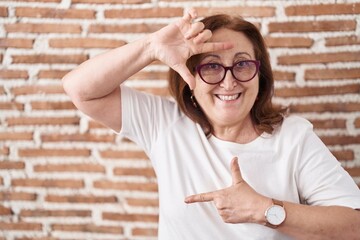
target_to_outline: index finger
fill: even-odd
[[[190,203],[202,202],[206,202],[213,201],[214,200],[214,196],[215,192],[206,192],[208,193],[204,193],[192,195],[185,198],[185,203],[189,204]]]

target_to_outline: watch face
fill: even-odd
[[[267,210],[266,214],[266,218],[269,223],[273,225],[279,225],[285,220],[286,214],[284,208],[278,205],[273,205]]]

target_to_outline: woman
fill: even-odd
[[[63,80],[65,90],[79,109],[94,119],[134,141],[145,150],[151,160],[157,175],[160,201],[159,239],[292,239],[357,239],[360,235],[360,212],[355,210],[360,208],[360,192],[353,181],[314,133],[310,122],[298,117],[284,117],[283,111],[275,109],[271,103],[273,80],[269,60],[262,37],[256,27],[240,18],[223,15],[211,16],[200,22],[192,22],[196,17],[196,10],[191,10],[180,20],[140,40],[110,51],[87,61],[65,76]],[[177,102],[135,91],[123,85],[124,81],[155,60],[159,60],[170,66],[170,90]]]

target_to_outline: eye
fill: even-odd
[[[236,67],[245,68],[243,67],[248,67],[252,65],[252,62],[248,61],[240,61],[236,63],[235,66]]]
[[[221,69],[221,65],[216,63],[207,63],[209,64],[205,64],[202,66],[202,70],[205,71],[217,71]]]

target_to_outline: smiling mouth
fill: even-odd
[[[238,99],[240,97],[241,93],[236,93],[238,94],[230,95],[223,95],[215,94],[216,97],[222,101],[230,101]]]

